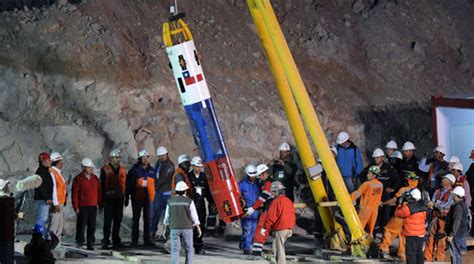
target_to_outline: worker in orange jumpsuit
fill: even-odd
[[[402,261],[406,261],[406,257],[405,250],[406,252],[405,238],[402,233],[403,227],[403,220],[397,216],[393,216],[384,228],[383,237],[382,241],[379,245],[379,249],[381,252],[383,258],[389,258],[389,248],[393,240],[398,236],[399,238],[399,246],[397,254]],[[400,197],[406,192],[418,187],[419,180],[419,176],[414,172],[407,172],[405,175],[407,185],[399,189],[393,198],[383,203],[383,205],[390,205],[395,206]]]
[[[171,190],[173,190],[173,195],[175,194],[174,191],[175,187],[178,182],[183,181],[188,185],[186,186],[193,186],[191,181],[189,177],[189,173],[191,169],[191,159],[187,154],[183,154],[178,157],[178,166],[175,171],[174,175],[172,177]],[[186,196],[192,199],[194,198],[194,195],[193,188],[188,188],[186,191]]]
[[[438,262],[443,262],[445,258],[446,244],[446,235],[445,231],[446,217],[453,202],[451,195],[452,187],[455,184],[456,180],[455,176],[451,174],[446,174],[441,181],[441,185],[434,193],[431,201],[428,206],[434,210],[432,210],[431,221],[429,231],[429,237],[426,242],[424,254],[425,261],[430,262],[434,260]]]
[[[367,226],[366,230],[372,237],[375,226],[377,218],[379,208],[381,201],[383,189],[383,185],[377,178],[377,176],[380,176],[380,168],[377,166],[371,166],[368,171],[367,177],[368,181],[364,182],[358,189],[351,194],[351,197],[354,202],[360,198],[360,210],[358,215],[360,220],[361,226],[365,228]]]
[[[254,233],[252,249],[252,254],[258,256],[262,255],[263,246],[267,237],[269,236],[269,230],[262,230],[267,217],[267,210],[272,198],[271,188],[272,184],[272,179],[269,173],[269,168],[266,164],[261,164],[257,166],[257,175],[259,178],[259,183],[261,190],[259,197],[252,207],[246,208],[246,215],[251,215],[256,209],[261,211],[258,221],[257,226]]]

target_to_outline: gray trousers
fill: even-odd
[[[273,251],[276,257],[277,263],[280,264],[285,264],[286,262],[286,257],[285,248],[284,243],[285,245],[286,240],[292,236],[292,230],[290,229],[283,229],[285,230],[281,230],[275,231],[274,235],[273,246]]]
[[[181,243],[181,237],[184,241],[185,251],[186,253],[185,264],[192,264],[193,256],[194,252],[193,243],[193,229],[171,229],[170,234],[171,252],[172,264],[179,264],[179,258]]]
[[[61,241],[61,237],[64,227],[64,206],[62,205],[60,205],[60,212],[56,213],[57,212],[53,212],[50,214],[49,231],[53,233],[58,237],[59,241]]]

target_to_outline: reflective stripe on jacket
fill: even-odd
[[[123,166],[119,166],[118,170],[110,165],[105,165],[102,169],[101,174],[102,188],[104,198],[120,198],[124,196],[126,189],[126,183],[127,171]]]

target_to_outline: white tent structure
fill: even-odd
[[[435,145],[445,146],[447,150],[446,159],[448,159],[453,155],[458,156],[466,171],[472,162],[470,159],[471,151],[474,150],[474,94],[470,95],[453,97],[435,96],[432,97],[432,108]]]

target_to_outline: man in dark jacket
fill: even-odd
[[[165,147],[161,146],[156,150],[156,154],[159,159],[157,162],[155,167],[156,171],[155,192],[156,193],[155,198],[153,204],[153,211],[151,225],[151,230],[152,238],[156,236],[161,215],[166,208],[167,202],[172,192],[171,188],[172,178],[175,170],[173,162],[169,158],[168,151]]]
[[[403,175],[407,172],[415,172],[417,176],[418,175],[420,176],[420,180],[419,187],[423,192],[426,180],[424,174],[419,169],[419,160],[415,155],[414,151],[415,153],[416,148],[414,144],[412,142],[408,141],[406,142],[405,142],[401,150],[403,158],[400,162],[399,165],[399,169],[400,171]],[[402,185],[406,185],[407,184],[403,178],[402,181]]]
[[[449,247],[451,254],[451,263],[456,264],[462,264],[462,256],[461,249],[463,242],[463,240],[466,235],[468,231],[468,209],[466,205],[463,200],[463,198],[465,195],[465,191],[463,187],[457,186],[451,193],[454,203],[449,212],[446,221],[446,228],[447,240],[449,243]]]
[[[291,149],[288,143],[282,143],[279,148],[279,159],[274,160],[272,165],[271,163],[269,172],[273,177],[274,180],[279,181],[285,186],[286,190],[286,195],[290,200],[294,201],[294,192],[295,180],[296,180],[295,176],[298,169],[296,163],[292,160],[291,155]]]
[[[43,238],[43,233],[45,232],[45,228],[43,226],[36,224],[33,229],[33,233],[31,241],[25,246],[24,251],[24,255],[29,258],[29,264],[54,264],[56,260],[52,255],[51,250],[55,248],[60,241],[52,233],[52,240],[48,240]]]
[[[437,146],[433,152],[433,156],[429,158],[425,157],[420,162],[419,169],[426,173],[426,182],[425,186],[427,191],[432,195],[439,186],[442,180],[443,176],[449,172],[449,164],[444,158],[446,152],[445,148],[441,146]]]
[[[192,170],[189,175],[189,178],[192,184],[191,188],[193,188],[194,197],[191,197],[195,204],[199,219],[202,233],[205,234],[206,212],[207,211],[206,204],[206,200],[209,205],[213,204],[213,201],[207,180],[206,174],[203,171],[203,165],[202,161],[200,157],[193,157],[192,161],[191,159]],[[203,254],[203,243],[202,236],[197,236],[197,232],[194,232],[194,248],[196,254]],[[212,206],[210,206],[209,209],[210,210]]]
[[[465,175],[466,175],[466,180],[468,181],[469,185],[469,186],[473,186],[470,188],[471,195],[471,199],[472,198],[474,197],[474,150],[472,150],[469,158],[473,160],[473,162],[469,167]],[[471,228],[471,236],[474,236],[474,228]]]
[[[114,248],[122,248],[123,246],[120,236],[120,228],[123,217],[123,209],[126,185],[126,178],[127,172],[125,167],[121,166],[120,161],[121,156],[119,149],[114,149],[109,153],[110,162],[101,169],[100,176],[101,185],[104,210],[104,222],[103,231],[104,237],[102,241],[102,248],[107,249],[109,244],[110,231],[113,222],[112,240]]]
[[[150,215],[152,208],[155,195],[155,184],[156,170],[148,163],[149,153],[145,150],[143,150],[138,153],[138,161],[130,170],[127,175],[127,184],[125,202],[126,207],[131,196],[133,220],[132,233],[132,241],[131,245],[134,247],[138,245],[139,233],[139,223],[142,211],[143,209],[143,218],[144,246],[155,246],[151,239],[150,228]]]
[[[47,225],[48,221],[49,213],[50,208],[53,203],[52,199],[53,195],[53,191],[54,185],[52,176],[49,170],[51,166],[51,161],[49,153],[44,152],[39,155],[38,162],[39,160],[39,166],[35,173],[42,178],[42,182],[39,187],[35,189],[34,199],[37,204],[37,217],[36,224],[43,227]],[[48,234],[47,230],[45,228],[41,229],[44,231],[43,236],[46,238]]]

